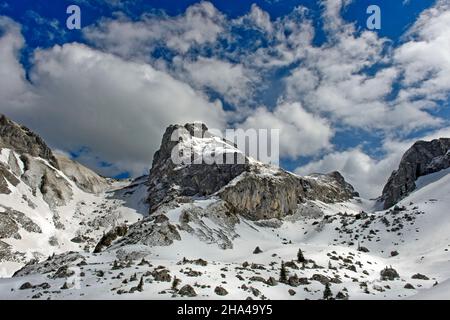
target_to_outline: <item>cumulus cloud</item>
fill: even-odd
[[[439,0],[435,6],[422,13],[417,21],[408,32],[405,37],[406,41],[395,52],[394,59],[396,64],[403,72],[402,90],[399,95],[399,100],[404,101],[410,101],[419,99],[432,101],[434,102],[447,99],[450,91],[450,60],[449,56],[450,48],[450,41],[449,36],[450,30],[450,6],[449,1]]]
[[[214,43],[219,34],[223,31],[224,17],[210,2],[202,2],[188,7],[184,14],[174,17],[170,17],[164,14],[155,14],[147,13],[142,16],[140,20],[134,21],[124,15],[120,15],[114,18],[103,19],[97,25],[85,28],[84,33],[87,39],[93,44],[101,48],[127,58],[134,58],[147,61],[152,53],[158,46],[165,47],[180,53],[185,53],[195,46]]]
[[[322,114],[331,114],[331,121],[336,124],[360,128],[367,131],[380,130],[387,132],[407,133],[421,128],[438,127],[443,124],[443,120],[431,115],[429,111],[434,105],[430,101],[446,97],[449,91],[449,62],[448,57],[449,47],[448,34],[450,30],[448,10],[442,10],[441,4],[423,13],[416,24],[410,31],[410,37],[417,39],[406,42],[398,48],[392,48],[392,44],[387,39],[379,38],[376,33],[368,31],[359,32],[352,23],[345,22],[342,18],[340,12],[350,1],[328,0],[324,2],[324,17],[328,40],[320,47],[308,47],[308,53],[285,80],[286,86],[285,99],[292,101],[301,101],[310,111]],[[395,94],[395,84],[400,81],[404,85],[396,99],[392,99]],[[378,71],[373,75],[365,71],[370,67]]]
[[[362,197],[375,198],[381,195],[381,190],[390,174],[398,164],[402,156],[402,152],[391,153],[385,158],[381,160],[377,160],[372,158],[359,148],[355,148],[341,152],[333,152],[328,154],[319,161],[315,161],[296,169],[296,173],[303,175],[314,173],[327,173],[337,170],[345,177],[348,182],[352,184]]]
[[[251,128],[260,129],[280,129],[280,156],[285,157],[296,158],[300,156],[308,156],[331,147],[330,140],[333,135],[333,131],[325,119],[320,118],[309,113],[302,107],[300,103],[282,103],[276,107],[272,112],[263,107],[258,108],[253,114],[249,116],[241,126],[247,129]]]
[[[2,111],[16,119],[25,123],[40,133],[53,145],[66,150],[72,150],[85,146],[92,150],[92,157],[98,156],[104,161],[111,162],[123,170],[129,170],[134,174],[141,174],[150,164],[154,152],[159,146],[162,133],[168,124],[194,121],[203,121],[214,127],[223,128],[226,116],[220,103],[210,103],[189,86],[146,64],[128,62],[110,54],[103,53],[80,44],[68,44],[45,50],[40,50],[35,53],[33,68],[31,74],[33,95],[37,96],[24,108],[8,108],[2,107]]]
[[[18,108],[28,103],[30,96],[25,78],[25,73],[17,58],[25,42],[21,32],[20,25],[16,23],[8,17],[0,16],[0,96],[2,105],[14,106]]]
[[[219,93],[223,99],[233,105],[238,106],[247,102],[251,97],[253,90],[252,86],[256,75],[249,71],[241,64],[233,64],[229,62],[213,58],[208,58],[200,57],[194,61],[185,60],[178,57],[174,59],[175,71],[179,77],[199,88],[206,90],[211,89]]]
[[[90,47],[74,43],[36,51],[29,72],[32,82],[28,82],[18,58],[24,42],[19,25],[8,18],[0,17],[0,85],[1,110],[39,131],[56,147],[67,149],[87,146],[98,154],[92,155],[93,162],[100,158],[137,173],[148,165],[165,127],[169,123],[203,120],[211,127],[222,128],[226,125],[241,125],[245,128],[281,128],[281,155],[294,159],[326,152],[332,152],[320,161],[299,169],[302,173],[314,169],[337,169],[333,162],[349,173],[354,172],[351,179],[362,185],[362,193],[374,196],[381,182],[375,176],[375,171],[384,177],[398,158],[399,150],[389,148],[389,141],[400,141],[419,130],[445,127],[448,123],[434,112],[447,103],[450,86],[449,34],[450,20],[448,0],[438,0],[433,7],[423,12],[399,45],[344,20],[341,12],[352,0],[322,0],[322,19],[325,39],[319,46],[314,42],[316,29],[307,8],[299,6],[289,14],[274,19],[257,5],[252,5],[250,11],[241,17],[231,18],[217,10],[210,2],[202,2],[189,6],[184,13],[174,16],[154,11],[131,19],[124,10],[83,29],[83,34]],[[331,138],[343,127],[361,130],[369,137],[375,132],[384,138],[383,151],[393,153],[380,160],[370,158],[360,147],[335,153]],[[217,98],[233,106],[234,111],[225,113]],[[109,0],[109,5],[117,10],[125,9],[121,1]]]

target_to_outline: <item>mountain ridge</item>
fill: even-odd
[[[436,283],[450,280],[447,234],[450,230],[450,219],[445,213],[450,197],[448,168],[416,177],[414,189],[388,209],[379,211],[373,209],[376,202],[361,198],[338,172],[301,177],[279,168],[263,164],[242,154],[232,143],[209,134],[206,125],[200,125],[201,135],[195,135],[193,124],[170,126],[163,136],[161,148],[155,155],[149,175],[130,181],[106,181],[70,160],[56,157],[58,170],[47,160],[5,147],[1,151],[0,164],[5,170],[0,172],[10,193],[0,196],[0,261],[0,274],[13,277],[0,280],[0,299],[19,298],[58,299],[77,298],[136,299],[186,298],[186,291],[192,298],[263,299],[321,299],[327,284],[334,299],[391,299],[420,297],[429,292],[434,295],[440,290],[430,291]],[[206,149],[220,146],[245,160],[235,169],[226,169],[213,165],[170,164],[172,149],[179,144],[195,144],[187,158],[195,159]],[[168,141],[175,128],[185,128],[189,132],[180,140]],[[433,168],[442,167],[442,163],[433,162],[437,155],[427,157]],[[169,286],[175,277],[182,283],[180,287]],[[287,278],[282,280],[279,275],[284,267]],[[57,289],[57,294],[42,287]],[[300,262],[299,248],[304,256]]]

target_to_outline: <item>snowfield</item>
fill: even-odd
[[[96,254],[80,251],[74,261],[66,254],[61,255],[57,264],[52,268],[53,259],[49,261],[45,272],[45,262],[28,266],[23,275],[2,279],[0,283],[0,299],[184,299],[194,294],[188,288],[193,289],[196,299],[321,299],[327,282],[334,297],[344,299],[445,299],[449,297],[450,261],[450,218],[448,211],[450,205],[450,170],[419,178],[417,182],[418,189],[401,201],[397,207],[386,211],[370,211],[377,203],[357,198],[348,202],[331,205],[313,201],[307,205],[321,210],[324,214],[315,216],[290,216],[280,225],[266,226],[241,218],[235,229],[232,249],[221,250],[216,244],[200,241],[197,235],[180,230],[181,239],[168,246],[127,245]],[[120,205],[111,196],[110,192],[86,198],[74,198],[74,203],[86,202],[83,212],[97,208],[99,204],[106,204],[131,222],[141,213],[131,203],[143,196],[142,186],[138,184],[133,193],[128,191],[129,201],[122,201]],[[216,201],[212,199],[197,199],[193,204],[184,204],[166,213],[171,223],[178,224],[184,206],[195,206],[205,209]],[[192,227],[211,229],[221,233],[223,226],[205,217],[202,225]],[[380,272],[387,267],[395,269],[400,277],[392,280],[381,280]],[[282,261],[288,276],[288,282],[279,282]],[[297,262],[298,249],[302,250],[306,262]],[[253,253],[256,247],[261,249],[262,253]],[[124,197],[126,188],[117,193]],[[4,265],[4,269],[18,266]],[[60,270],[66,264],[69,270]],[[179,283],[174,284],[175,276]]]
[[[15,252],[15,261],[0,261],[0,277],[9,277],[27,261],[34,259],[41,260],[55,253],[57,254],[69,251],[91,251],[106,230],[124,222],[133,223],[147,214],[148,210],[142,200],[145,189],[140,184],[133,199],[129,199],[123,188],[128,185],[130,181],[120,182],[111,182],[107,190],[96,193],[89,193],[82,190],[61,171],[53,167],[45,159],[36,159],[57,174],[71,190],[70,200],[64,205],[54,206],[45,201],[40,189],[31,187],[22,180],[15,186],[8,182],[9,195],[0,193],[0,214],[12,209],[23,214],[32,221],[27,225],[33,224],[33,228],[24,227],[24,223],[20,221],[18,231],[10,238],[0,240],[3,244],[11,247]],[[1,152],[0,161],[7,164],[10,155],[14,151],[3,148]],[[21,170],[20,174],[24,173],[24,165],[19,155],[15,154]],[[126,206],[127,201],[132,202],[134,206]],[[0,226],[5,230],[5,226]]]
[[[302,177],[246,157],[229,142],[208,134],[206,126],[201,126],[202,137],[194,137],[188,129],[194,129],[192,124],[169,126],[164,135],[160,149],[155,155],[150,175],[131,180],[118,181],[102,177],[63,155],[53,156],[50,150],[40,139],[16,124],[6,122],[16,133],[6,136],[4,143],[16,142],[20,136],[20,147],[34,153],[18,154],[8,147],[0,148],[0,299],[296,299],[449,299],[450,279],[450,172],[448,154],[443,151],[450,142],[446,139],[417,143],[406,154],[420,162],[416,165],[403,159],[389,183],[391,188],[378,200],[363,200],[339,172]],[[191,149],[182,155],[189,160],[215,148],[218,154],[239,154],[245,162],[236,166],[175,164],[172,160],[170,134],[178,128],[186,128],[177,145]],[[382,211],[388,198],[398,204]]]

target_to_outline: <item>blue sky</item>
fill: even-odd
[[[14,1],[0,0],[0,40],[3,68],[13,75],[0,91],[0,111],[36,130],[55,148],[106,175],[125,177],[139,175],[147,170],[165,127],[169,123],[202,120],[212,127],[281,128],[281,166],[304,175],[313,171],[324,172],[337,169],[365,195],[374,196],[380,193],[382,182],[395,167],[402,153],[414,140],[448,134],[449,61],[444,57],[448,52],[449,4],[447,0],[382,1],[378,0],[228,1],[197,2],[193,1],[88,0]],[[81,9],[82,30],[67,30],[66,25],[66,7],[76,3]],[[368,5],[378,5],[381,10],[381,30],[367,30]]]

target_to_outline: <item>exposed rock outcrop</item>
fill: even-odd
[[[138,244],[142,244],[150,246],[167,246],[173,243],[174,240],[181,240],[180,234],[175,226],[169,222],[168,218],[163,215],[154,215],[132,225],[125,236],[114,243],[112,247],[116,248],[125,245]]]
[[[50,148],[46,144],[41,137],[34,133],[24,126],[22,126],[12,121],[2,114],[0,117],[0,148],[8,148],[13,150],[20,154],[28,154],[34,157],[39,157],[48,160],[50,164],[56,168],[58,168],[57,162]]]
[[[183,125],[172,125],[168,127],[164,133],[160,149],[155,153],[152,166],[149,177],[149,195],[150,211],[154,212],[161,204],[169,202],[178,196],[200,196],[211,195],[227,184],[233,179],[248,169],[248,164],[195,164],[196,160],[200,159],[207,148],[211,147],[212,145],[221,146],[228,152],[236,154],[236,157],[242,154],[236,149],[225,141],[210,134],[207,127],[204,124],[195,123]],[[180,147],[183,143],[185,147],[183,157],[192,164],[175,164],[172,159],[172,153],[176,151],[176,146]]]
[[[14,175],[10,173],[7,167],[2,163],[0,163],[0,194],[8,194],[12,193],[8,186],[8,182],[14,186],[18,186],[16,185],[20,182]]]
[[[57,171],[47,165],[46,163],[39,159],[26,154],[26,155],[21,156],[21,160],[24,166],[24,172],[21,177],[21,180],[31,188],[34,195],[39,190],[42,194],[43,198],[49,205],[51,207],[61,206],[66,204],[73,196],[73,190],[68,180],[60,175]]]
[[[230,142],[211,134],[205,124],[196,124],[177,125],[169,126],[164,135],[160,150],[156,152],[150,174],[149,201],[151,205],[150,211],[154,212],[161,206],[181,197],[208,196],[215,194],[227,203],[231,213],[242,215],[252,220],[280,218],[295,212],[299,204],[307,200],[319,200],[328,203],[347,200],[357,195],[352,186],[345,182],[344,178],[337,172],[326,175],[315,175],[308,177],[300,177],[278,168],[263,164],[247,157]],[[237,161],[233,164],[209,164],[202,162],[196,163],[196,159],[200,159],[211,150],[217,152],[219,156],[224,157],[231,154]],[[179,164],[173,164],[173,150],[188,150],[183,156],[187,163]]]
[[[56,159],[59,167],[62,172],[73,181],[82,190],[89,193],[99,193],[104,191],[110,186],[106,178],[100,176],[91,170],[82,165],[77,162],[72,160],[61,154],[55,154]]]
[[[0,239],[7,238],[11,237],[20,238],[20,236],[17,232],[19,231],[19,226],[25,230],[29,232],[40,233],[42,232],[41,228],[23,213],[4,206],[0,205],[0,223]]]
[[[403,155],[398,169],[392,173],[388,181],[383,190],[382,197],[385,209],[389,208],[405,197],[416,188],[415,182],[419,177],[445,169],[450,167],[450,138],[441,138],[430,141],[418,141]]]
[[[119,225],[121,226],[117,226],[103,235],[99,242],[96,246],[93,252],[97,253],[101,252],[104,247],[107,247],[111,245],[113,241],[120,237],[123,237],[128,231],[128,227],[125,225]]]
[[[218,193],[220,197],[232,206],[233,211],[242,215],[249,219],[254,220],[277,218],[279,219],[297,212],[300,203],[303,203],[308,200],[318,200],[329,203],[349,200],[357,195],[352,186],[347,183],[339,173],[335,172],[328,175],[321,175],[317,174],[307,177],[300,177],[280,169],[270,168],[267,166],[253,166],[250,171],[242,174],[235,183],[231,183]]]

